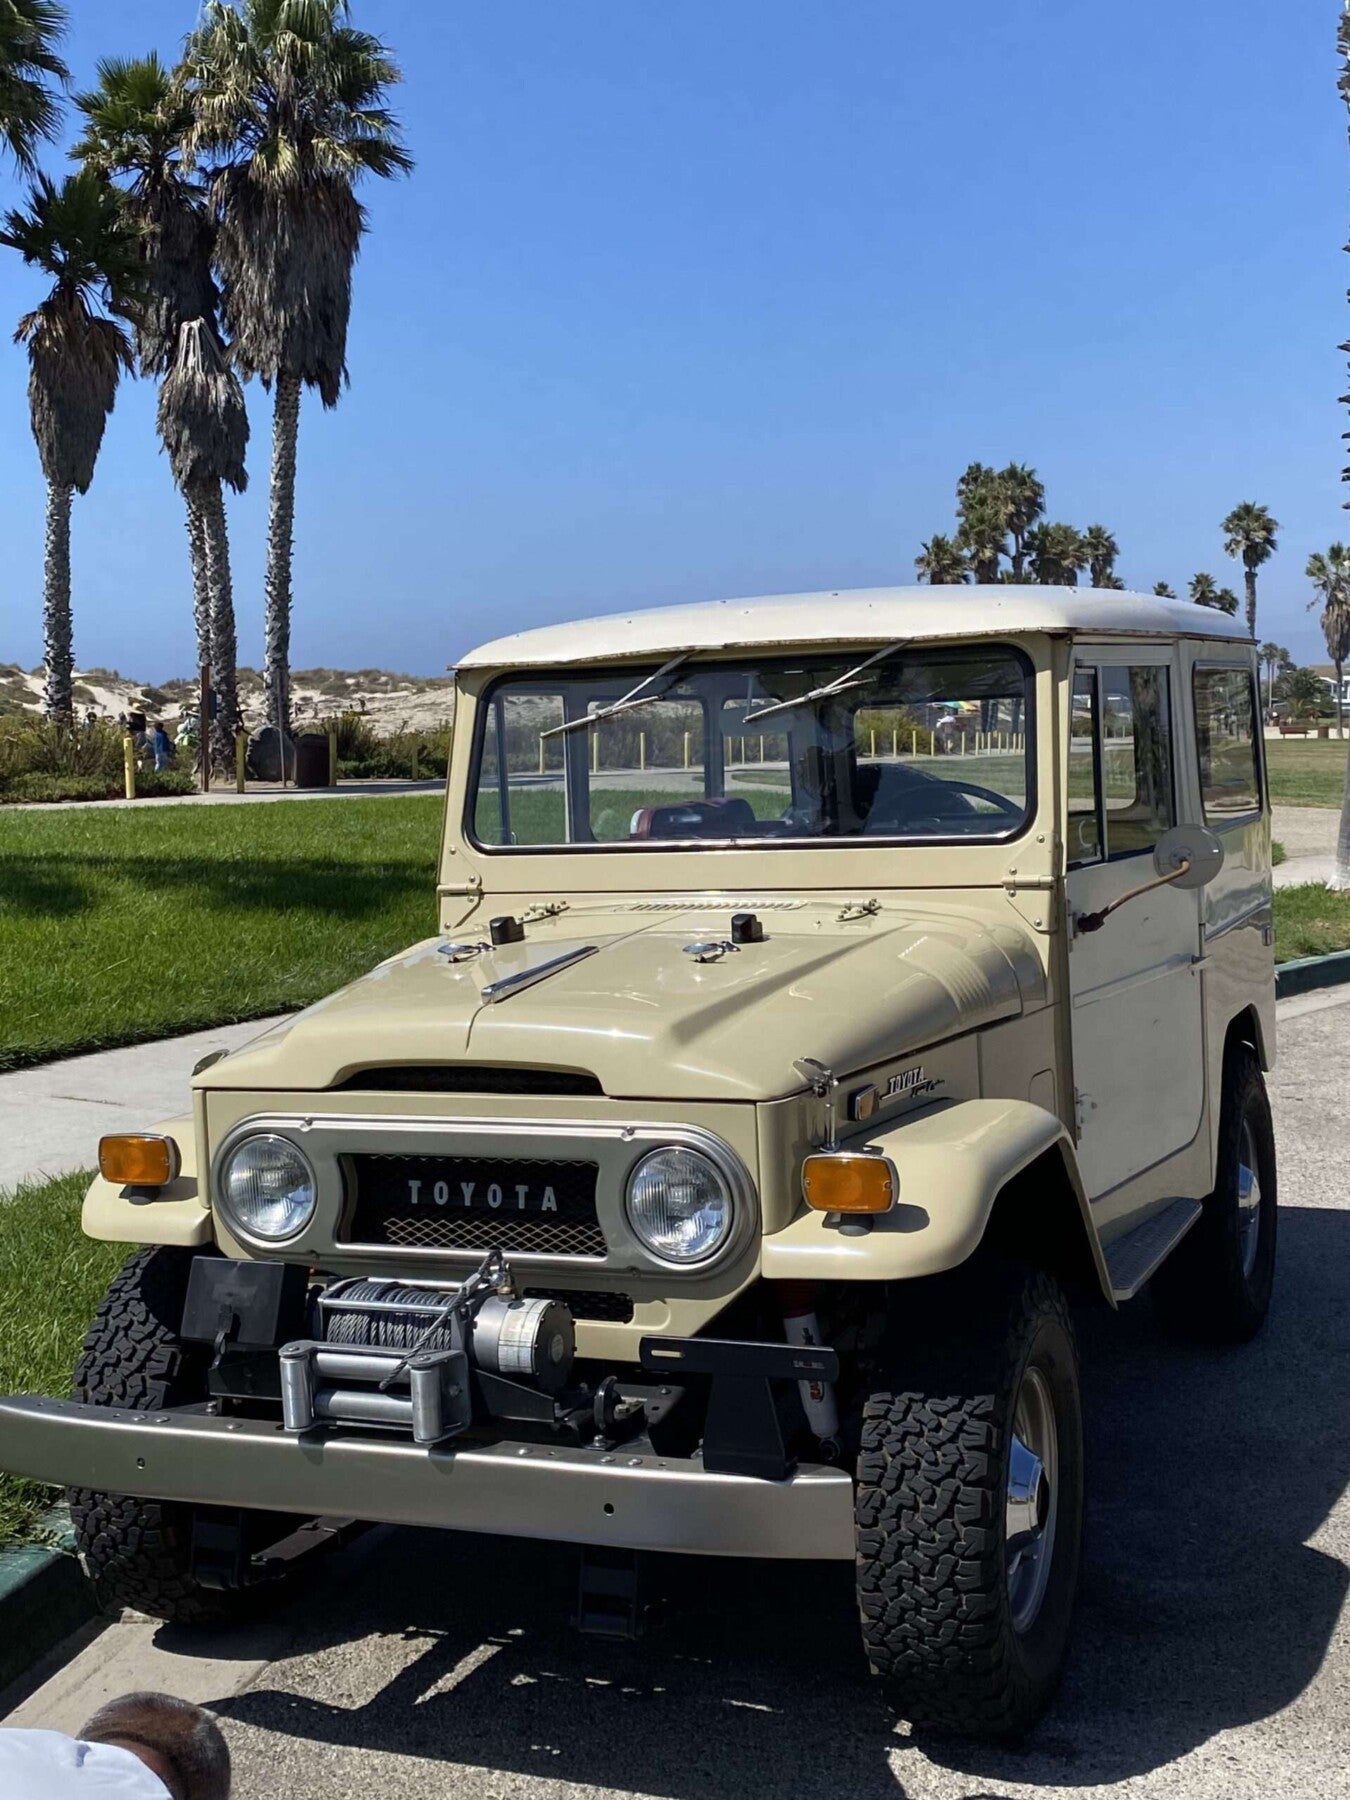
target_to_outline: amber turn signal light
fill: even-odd
[[[804,1198],[811,1208],[825,1213],[878,1214],[890,1210],[898,1199],[899,1184],[894,1165],[886,1157],[846,1152],[809,1155],[803,1165],[802,1183]]]
[[[110,1183],[153,1188],[168,1186],[177,1176],[182,1165],[178,1146],[171,1137],[158,1134],[105,1135],[99,1142],[99,1167],[101,1176]]]

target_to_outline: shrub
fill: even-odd
[[[124,798],[124,775],[121,771],[116,775],[56,775],[38,772],[18,775],[0,782],[0,805],[27,802],[54,803],[77,800],[108,800]],[[187,770],[171,769],[160,772],[138,770],[135,790],[139,798],[167,798],[188,796],[197,793],[197,780]]]
[[[123,766],[122,738],[115,726],[107,721],[72,726],[32,715],[0,719],[0,785],[24,775],[121,777]]]

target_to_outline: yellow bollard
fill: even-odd
[[[135,748],[130,733],[124,735],[123,745],[124,749],[124,786],[126,799],[131,800],[136,797],[136,779]]]
[[[542,776],[545,772],[545,742],[541,734],[539,738],[539,752],[538,773]]]
[[[645,771],[646,767],[646,735],[645,731],[640,731],[639,736],[639,767],[641,771]]]
[[[242,730],[235,730],[235,776],[237,793],[244,794],[246,790],[246,768],[247,734]],[[333,739],[330,733],[330,744]]]
[[[912,735],[911,756],[917,756],[917,730],[913,730]]]
[[[686,770],[690,767],[690,751],[691,735],[687,730],[683,735],[683,765]]]
[[[593,772],[598,771],[599,767],[599,727],[592,729],[592,757],[591,762]]]

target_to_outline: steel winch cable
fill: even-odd
[[[456,1298],[456,1291],[405,1287],[387,1280],[368,1278],[342,1285],[340,1306],[325,1310],[325,1340],[332,1343],[407,1350],[417,1347],[434,1351],[455,1348],[453,1322],[449,1316],[429,1330],[438,1313],[445,1312]]]

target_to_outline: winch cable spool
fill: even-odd
[[[545,1392],[556,1393],[567,1383],[575,1353],[574,1323],[569,1310],[558,1301],[543,1298],[523,1299],[478,1285],[475,1277],[465,1284],[468,1290],[412,1288],[386,1278],[363,1278],[341,1284],[341,1306],[320,1304],[324,1317],[325,1342],[407,1352],[456,1349],[462,1340],[479,1368],[508,1379],[533,1383]]]

